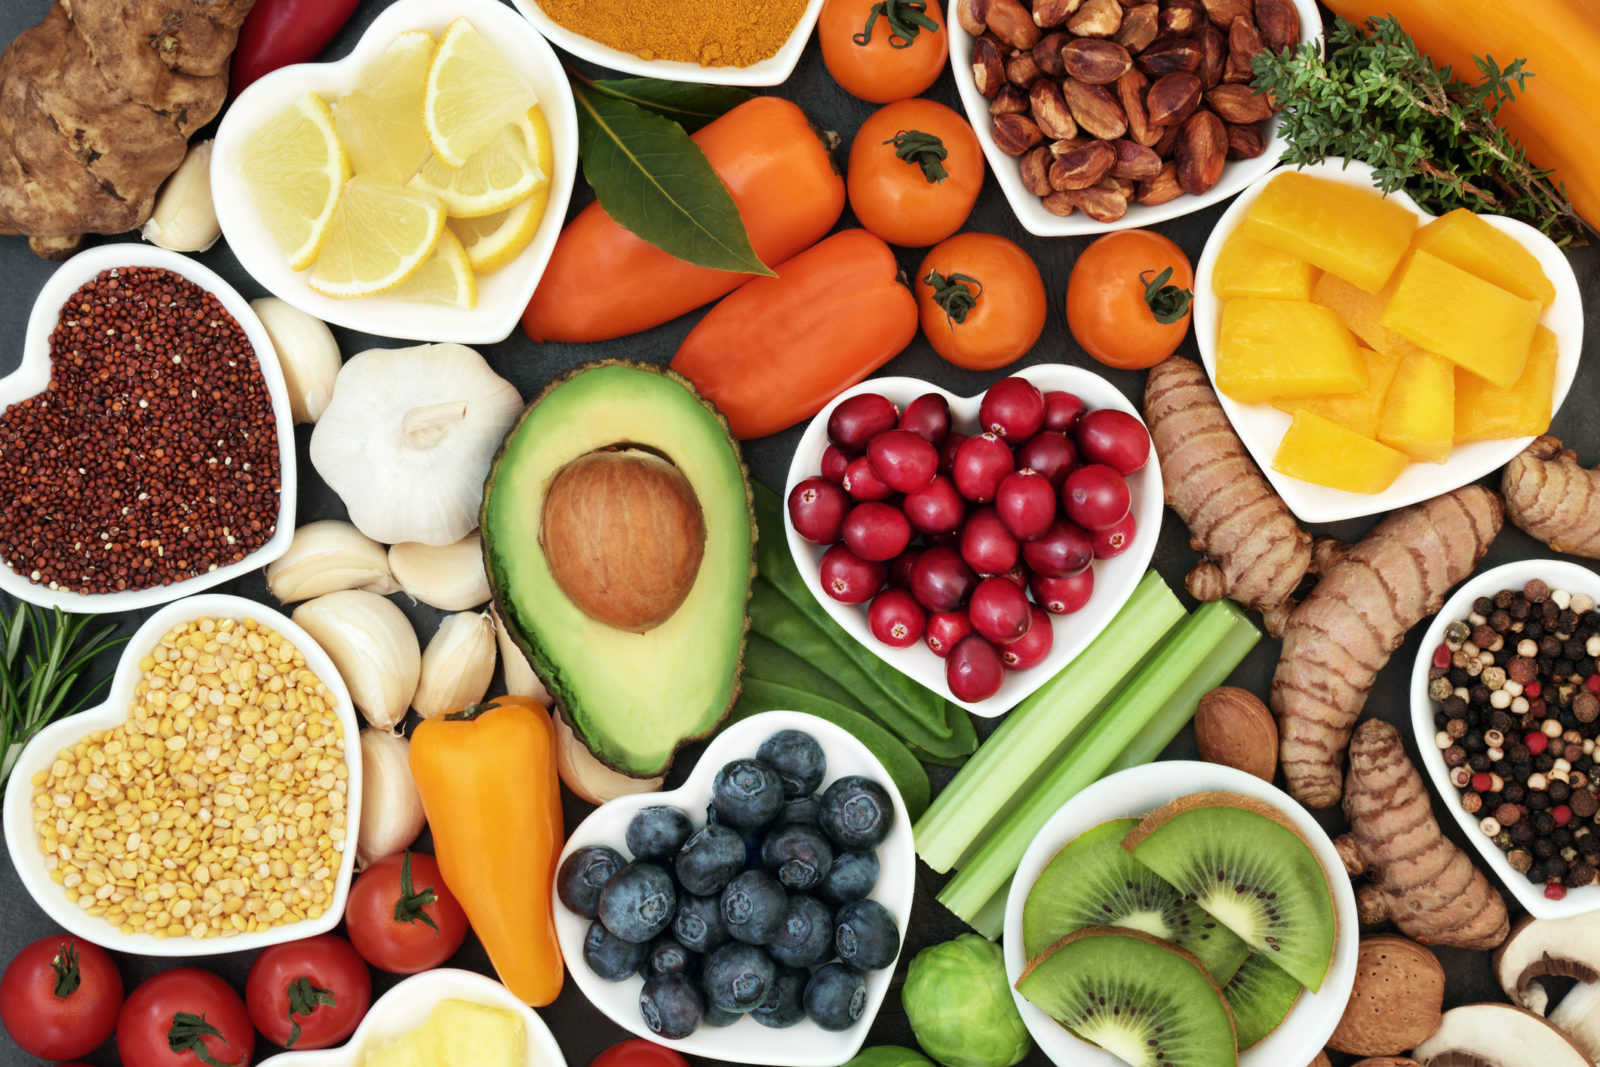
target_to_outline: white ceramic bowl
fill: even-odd
[[[1245,404],[1218,391],[1218,399],[1257,465],[1291,510],[1304,522],[1324,523],[1382,513],[1427,499],[1473,482],[1508,462],[1525,448],[1533,437],[1469,443],[1455,447],[1444,464],[1410,463],[1388,489],[1378,494],[1355,494],[1295,479],[1273,470],[1271,461],[1292,417],[1268,404]],[[1499,216],[1484,216],[1491,225],[1519,240],[1537,259],[1556,289],[1556,298],[1539,320],[1557,336],[1558,354],[1552,414],[1560,409],[1576,374],[1583,345],[1583,301],[1573,269],[1559,248],[1530,225]],[[1263,188],[1279,171],[1263,175],[1235,201],[1219,220],[1196,265],[1193,308],[1194,335],[1206,371],[1214,378],[1221,302],[1213,292],[1213,271],[1222,246],[1241,221]],[[1335,158],[1301,169],[1316,176],[1367,189],[1374,188],[1369,165]],[[1388,197],[1425,220],[1433,219],[1402,191]]]
[[[756,87],[778,85],[789,78],[807,44],[825,0],[809,0],[793,30],[779,50],[769,58],[744,67],[706,66],[696,63],[658,59],[648,60],[632,53],[610,47],[566,28],[547,15],[536,0],[510,0],[534,27],[559,48],[583,60],[613,70],[640,77],[707,84]]]
[[[1162,478],[1153,448],[1147,466],[1128,477],[1138,531],[1131,547],[1115,558],[1095,562],[1094,596],[1082,610],[1070,615],[1052,617],[1054,632],[1052,650],[1039,665],[1025,671],[1007,672],[999,692],[984,701],[958,701],[946,684],[945,663],[921,642],[897,650],[877,641],[868,628],[865,605],[846,605],[826,596],[817,578],[824,548],[800,537],[785,511],[785,528],[791,552],[808,588],[836,622],[881,659],[910,678],[981,717],[1003,715],[1071,662],[1122,607],[1148,568],[1159,533],[1164,504]],[[920,394],[941,393],[949,401],[956,431],[969,432],[976,427],[981,395],[961,397],[919,378],[891,377],[866,380],[842,393],[810,421],[794,453],[784,497],[801,481],[818,474],[827,439],[827,423],[833,409],[847,398],[862,393],[881,393],[902,409]],[[1114,408],[1140,418],[1139,410],[1114,386],[1089,370],[1062,364],[1041,364],[1015,372],[1044,391],[1062,390],[1078,394],[1090,409]]]
[[[282,1053],[261,1062],[260,1067],[364,1067],[369,1054],[421,1026],[438,1003],[445,1000],[463,1000],[517,1013],[523,1018],[526,1040],[524,1067],[565,1067],[565,1060],[557,1042],[537,1013],[514,997],[502,984],[488,977],[464,970],[446,968],[427,971],[407,978],[376,1000],[349,1041],[338,1047],[312,1051]]]
[[[1308,840],[1329,878],[1339,927],[1331,967],[1319,992],[1303,991],[1279,1029],[1239,1056],[1239,1067],[1289,1067],[1314,1060],[1338,1024],[1353,986],[1360,933],[1354,893],[1333,843],[1306,809],[1269,783],[1230,767],[1195,761],[1165,761],[1129,769],[1100,780],[1063,805],[1042,828],[1024,856],[1008,893],[1003,943],[1007,974],[1013,985],[1012,996],[1036,1042],[1053,1063],[1075,1067],[1118,1067],[1123,1061],[1076,1037],[1014,990],[1027,961],[1023,953],[1022,914],[1028,891],[1055,853],[1081,833],[1112,818],[1141,817],[1184,794],[1221,790],[1244,794],[1269,804],[1288,817]]]
[[[972,37],[960,26],[956,11],[959,0],[949,0],[946,18],[951,30],[950,61],[957,90],[998,184],[1023,227],[1031,233],[1043,237],[1095,236],[1122,229],[1149,226],[1205,209],[1240,192],[1265,173],[1274,168],[1287,145],[1279,134],[1279,121],[1275,116],[1263,127],[1267,135],[1263,153],[1254,159],[1227,161],[1218,184],[1200,196],[1183,195],[1162,205],[1131,204],[1124,218],[1111,222],[1098,222],[1079,210],[1064,218],[1045,210],[1039,197],[1028,191],[1022,183],[1018,159],[1001,151],[994,140],[987,99],[978,91],[971,70]],[[1301,42],[1319,40],[1322,33],[1322,21],[1315,0],[1292,0],[1301,20]]]
[[[333,62],[297,65],[277,70],[249,86],[228,108],[216,136],[211,173],[213,197],[225,239],[245,269],[276,296],[325,321],[377,336],[469,344],[495,343],[506,338],[516,326],[545,268],[563,223],[574,180],[578,155],[577,124],[571,90],[558,58],[543,38],[512,10],[495,0],[397,0],[378,16],[347,57]],[[313,291],[308,284],[310,271],[294,272],[260,217],[238,164],[242,147],[253,131],[309,90],[331,104],[404,31],[423,28],[438,36],[460,15],[521,65],[534,88],[550,129],[554,158],[548,201],[542,221],[529,245],[501,270],[478,276],[478,307],[469,309],[404,300],[385,295],[350,299],[332,298]]]
[[[52,723],[33,738],[17,758],[4,799],[3,826],[7,848],[20,880],[41,909],[57,924],[81,938],[123,952],[149,956],[182,957],[249,951],[330,931],[341,921],[353,870],[361,810],[362,770],[358,720],[350,696],[333,662],[308,633],[284,615],[260,603],[231,595],[201,594],[160,608],[143,623],[123,649],[103,704]],[[337,874],[334,897],[321,916],[260,931],[197,940],[187,937],[162,939],[146,933],[124,934],[102,918],[88,916],[51,880],[33,821],[33,774],[49,769],[60,751],[90,733],[126,723],[135,687],[142,674],[138,664],[171,628],[199,618],[254,619],[282,635],[303,653],[308,667],[328,688],[345,731],[345,757],[348,767],[346,843]]]
[[[269,335],[245,299],[212,270],[183,255],[148,244],[120,243],[94,247],[73,257],[57,268],[36,297],[23,340],[22,360],[17,370],[0,381],[0,410],[44,391],[50,380],[50,336],[57,324],[62,306],[77,289],[104,270],[122,267],[153,267],[173,271],[212,294],[237,321],[252,345],[272,404],[277,434],[281,488],[275,533],[263,545],[239,561],[168,585],[110,593],[92,594],[52,590],[0,563],[0,590],[23,601],[71,612],[94,613],[138,610],[168,603],[256,570],[282,556],[293,538],[297,485],[294,439],[286,383]]]
[[[763,740],[782,729],[796,729],[817,739],[828,761],[825,785],[845,775],[863,775],[880,783],[892,798],[896,823],[879,849],[880,877],[871,897],[893,914],[903,942],[910,925],[916,866],[910,819],[902,798],[886,770],[864,745],[842,728],[810,715],[791,710],[758,714],[729,726],[709,744],[685,784],[672,791],[621,796],[601,806],[572,831],[560,858],[563,862],[574,850],[602,844],[628,856],[624,838],[629,820],[641,809],[657,805],[675,806],[685,811],[697,827],[703,824],[715,774],[729,761],[754,756]],[[611,983],[595,975],[583,961],[583,944],[590,922],[556,902],[555,913],[557,936],[571,976],[585,995],[613,1023],[645,1039],[667,1045],[684,1054],[716,1060],[786,1067],[832,1067],[850,1060],[860,1048],[890,986],[895,965],[866,974],[867,1006],[861,1018],[846,1031],[829,1032],[807,1019],[785,1030],[771,1030],[748,1018],[722,1028],[702,1026],[687,1038],[670,1042],[649,1032],[639,1010],[640,978]]]
[[[1428,677],[1433,651],[1444,643],[1444,631],[1451,621],[1468,617],[1474,599],[1493,596],[1503,589],[1520,590],[1530,579],[1539,578],[1552,588],[1587,594],[1600,601],[1600,575],[1584,566],[1563,560],[1536,557],[1507,564],[1479,573],[1460,586],[1436,615],[1424,635],[1413,669],[1410,683],[1412,722],[1422,762],[1437,795],[1497,878],[1533,917],[1557,920],[1600,910],[1600,884],[1570,889],[1560,901],[1546,898],[1543,885],[1537,885],[1511,867],[1505,854],[1479,829],[1479,817],[1468,813],[1460,804],[1461,791],[1449,781],[1449,769],[1434,739],[1438,731],[1433,719],[1438,707],[1427,695]]]

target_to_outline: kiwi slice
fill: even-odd
[[[1195,955],[1218,983],[1226,983],[1250,953],[1243,941],[1125,851],[1120,842],[1141,820],[1129,818],[1109,821],[1085,831],[1057,852],[1035,881],[1025,901],[1022,922],[1025,957],[1031,959],[1064,936],[1087,926],[1114,926],[1135,929],[1173,943]]]
[[[1151,814],[1123,840],[1123,848],[1308,989],[1317,991],[1331,966],[1337,923],[1329,881],[1315,853],[1300,832],[1276,808],[1244,795],[1215,792],[1186,795]]]
[[[1230,1011],[1217,986],[1194,955],[1140,931],[1114,927],[1089,927],[1067,936],[1030,963],[1017,982],[1018,992],[1076,1035],[1136,1067],[1226,1067],[1237,1064],[1236,1034]]]
[[[1277,1029],[1297,1001],[1302,988],[1300,983],[1261,954],[1252,952],[1223,988],[1223,993],[1230,1006],[1238,1032],[1238,1045],[1241,1050],[1251,1048]]]

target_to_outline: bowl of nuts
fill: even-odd
[[[1600,910],[1600,770],[1596,763],[1600,707],[1600,575],[1578,564],[1551,559],[1528,559],[1490,569],[1464,583],[1437,614],[1423,638],[1411,681],[1412,718],[1422,761],[1439,794],[1499,880],[1535,918],[1558,919]]]
[[[1038,236],[1069,236],[1151,225],[1203,209],[1239,192],[1276,165],[1284,147],[1270,101],[1251,90],[1253,57],[1318,39],[1322,29],[1314,0],[1165,0],[1126,5],[1118,0],[1031,0],[971,0],[949,1],[950,53],[958,91],[998,182],[1024,228]]]

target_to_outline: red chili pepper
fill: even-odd
[[[257,0],[241,29],[231,68],[231,88],[234,95],[262,76],[281,67],[312,60],[333,38],[350,17],[357,5],[357,0]]]

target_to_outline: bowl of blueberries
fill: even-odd
[[[707,748],[685,784],[669,792],[623,796],[598,807],[569,837],[555,876],[557,934],[573,978],[590,1001],[620,1027],[693,1056],[787,1067],[832,1067],[855,1056],[888,990],[911,910],[916,868],[910,817],[886,770],[858,740],[834,724],[799,712],[775,711],[749,717],[726,728]],[[760,1028],[787,1030],[781,1041],[761,1041]]]

